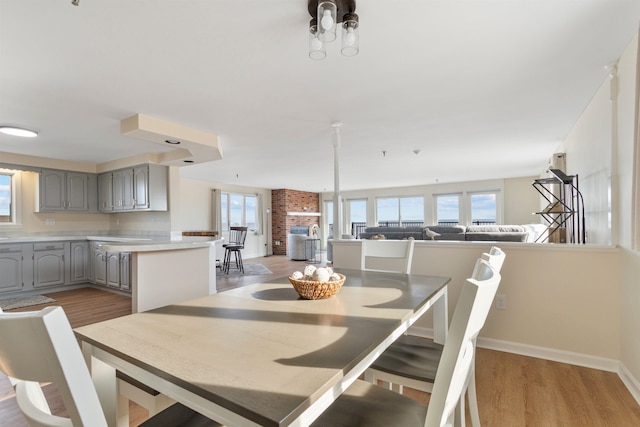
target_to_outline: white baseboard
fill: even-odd
[[[640,404],[640,383],[629,371],[624,364],[620,363],[619,368],[618,374],[621,379],[636,401]]]
[[[572,352],[494,339],[479,337],[477,343],[479,347],[484,348],[548,360],[605,371],[617,373],[620,378],[623,382],[636,401],[640,404],[640,383],[622,363],[618,360]],[[410,334],[426,338],[433,338],[433,329],[413,326],[409,330]]]

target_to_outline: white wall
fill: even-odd
[[[636,36],[625,50],[617,65],[618,85],[617,99],[613,105],[609,99],[611,92],[608,78],[602,85],[567,138],[564,149],[567,155],[567,169],[570,174],[580,174],[583,189],[588,210],[587,227],[590,231],[590,241],[596,239],[605,241],[606,237],[592,227],[601,227],[605,220],[610,179],[612,196],[611,201],[612,241],[621,247],[617,272],[610,272],[619,276],[618,288],[611,288],[609,293],[619,295],[619,315],[620,329],[610,331],[615,335],[620,335],[620,360],[624,368],[635,380],[636,388],[640,389],[640,296],[640,254],[632,248],[632,186],[634,173],[639,173],[633,170],[634,140],[634,119],[639,113],[635,108],[638,40]]]

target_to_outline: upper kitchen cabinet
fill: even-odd
[[[155,164],[146,164],[103,173],[98,176],[98,205],[101,212],[161,211],[167,211],[168,167]]]
[[[48,169],[42,169],[38,183],[39,184],[36,210],[42,212],[68,211],[83,212],[95,212],[97,198],[96,177],[94,174],[78,172]]]

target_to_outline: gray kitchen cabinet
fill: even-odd
[[[131,291],[131,254],[127,252],[108,252],[106,257],[107,259],[107,286],[126,291]]]
[[[92,266],[93,278],[93,282],[96,284],[106,286],[107,282],[107,266],[106,253],[99,249],[99,245],[104,242],[93,242],[92,260],[93,260]]]
[[[131,291],[131,253],[127,252],[120,252],[120,289],[126,291]]]
[[[40,173],[38,193],[38,210],[42,212],[70,211],[85,212],[95,210],[94,201],[96,198],[96,180],[95,175],[86,173],[60,170],[44,169]]]
[[[120,252],[107,252],[106,258],[107,260],[107,278],[106,282],[108,287],[120,289]]]
[[[98,210],[101,212],[109,212],[114,210],[113,185],[113,174],[110,172],[106,172],[98,175],[97,181],[98,189]]]
[[[98,208],[100,212],[160,211],[167,211],[168,167],[155,164],[144,164],[136,166],[103,173],[98,176]]]
[[[33,250],[34,288],[38,288],[57,285],[65,285],[65,280],[64,267],[65,263],[64,250],[64,242],[48,242],[44,243],[34,244]]]
[[[113,197],[114,211],[129,211],[134,210],[134,193],[133,168],[125,168],[127,169],[118,170],[113,172]]]
[[[18,244],[13,244],[9,245],[0,245],[0,293],[6,292],[17,291],[21,290],[23,287],[23,260],[22,245]]]
[[[69,266],[67,283],[72,284],[85,282],[89,280],[89,276],[88,272],[89,268],[89,245],[87,241],[77,241],[75,242],[70,242],[69,245],[70,254],[69,259]]]

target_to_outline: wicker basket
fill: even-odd
[[[339,273],[340,279],[336,281],[322,282],[294,279],[289,275],[289,280],[297,292],[302,298],[311,300],[328,298],[334,295],[339,291],[345,280],[345,276]]]

